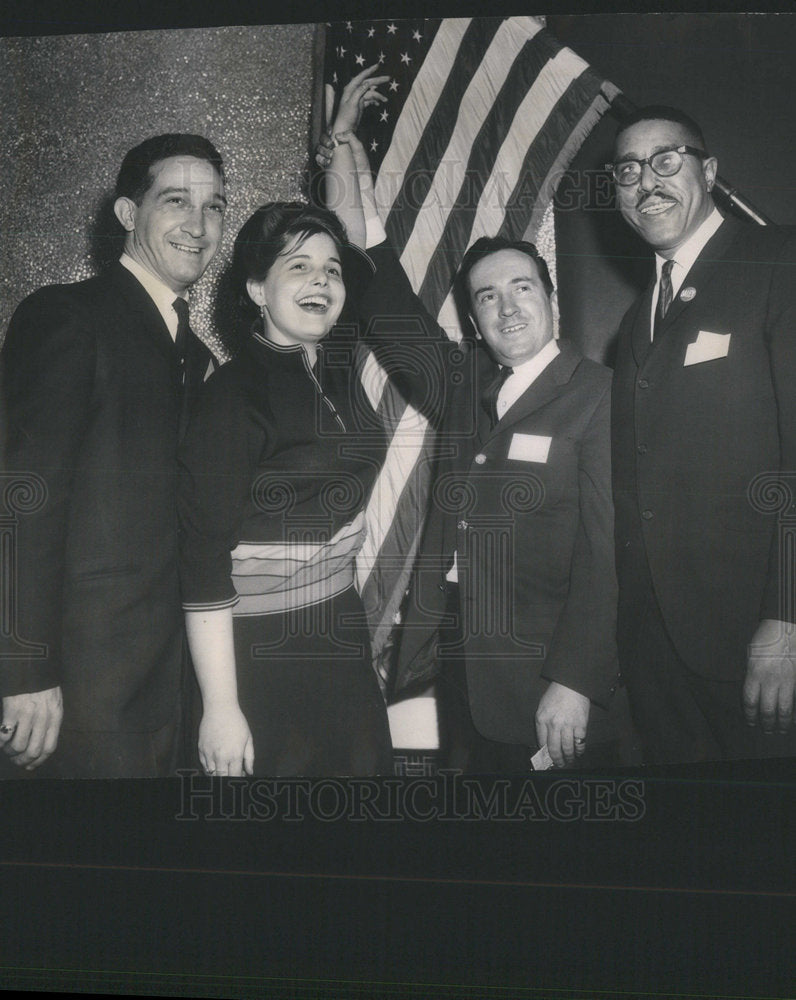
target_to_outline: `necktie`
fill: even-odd
[[[177,297],[172,304],[178,318],[178,325],[175,340],[175,352],[179,366],[180,378],[180,383],[185,384],[185,369],[187,345],[190,331],[189,318],[189,309],[187,301],[181,297]]]
[[[672,258],[664,262],[659,285],[659,292],[657,309],[656,313],[655,334],[657,334],[659,327],[671,304],[673,296],[673,292],[671,278],[671,272],[675,262]]]
[[[505,366],[500,369],[496,376],[488,385],[482,396],[482,403],[491,420],[491,428],[494,428],[498,421],[497,404],[500,391],[506,381],[513,373],[513,368]]]

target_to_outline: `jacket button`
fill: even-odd
[[[458,530],[466,530],[468,527],[468,522],[465,520],[460,520],[457,525]]]
[[[474,462],[479,465],[483,465],[486,461],[486,456],[482,453],[478,453],[474,458]]]
[[[649,388],[649,381],[645,378],[640,378],[638,381],[638,386],[643,389]]]
[[[649,509],[644,509],[642,512],[642,517],[646,520],[651,520],[654,516],[653,511]]]
[[[639,454],[646,454],[648,450],[648,448],[646,444],[640,444],[637,446],[637,450]]]

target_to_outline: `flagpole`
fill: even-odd
[[[714,189],[718,191],[729,204],[749,219],[760,225],[772,225],[773,221],[769,218],[721,177],[717,176],[714,183]],[[623,94],[619,93],[610,101],[608,97],[611,112],[621,123],[626,120],[639,108]]]

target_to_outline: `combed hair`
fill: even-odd
[[[684,112],[672,106],[660,105],[648,105],[633,112],[628,118],[623,120],[617,133],[616,141],[622,133],[630,127],[643,121],[653,121],[657,120],[673,122],[682,126],[688,131],[690,143],[703,150],[707,150],[703,133],[699,124],[692,118]]]
[[[515,250],[527,256],[534,262],[548,298],[552,295],[554,288],[547,263],[533,243],[522,240],[513,240],[501,236],[496,237],[481,237],[468,249],[463,258],[454,283],[454,297],[463,329],[470,325],[468,320],[471,310],[471,304],[468,285],[469,275],[475,265],[485,258],[502,250]]]
[[[125,155],[117,177],[115,192],[117,198],[126,196],[139,205],[153,182],[152,168],[159,162],[170,157],[189,156],[209,162],[224,180],[224,172],[222,158],[212,143],[200,135],[181,133],[169,133],[148,138],[132,149]]]

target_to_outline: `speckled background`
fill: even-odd
[[[120,246],[110,239],[109,211],[115,177],[125,152],[148,136],[167,131],[197,132],[210,138],[225,160],[229,206],[222,248],[191,294],[192,326],[220,354],[226,321],[215,301],[219,278],[228,261],[235,234],[253,209],[266,200],[301,198],[307,161],[312,87],[312,24],[253,27],[231,27],[50,37],[0,39],[0,118],[3,134],[0,155],[3,196],[0,200],[0,339],[16,304],[27,294],[45,283],[76,281],[98,271],[103,261],[118,256]]]

